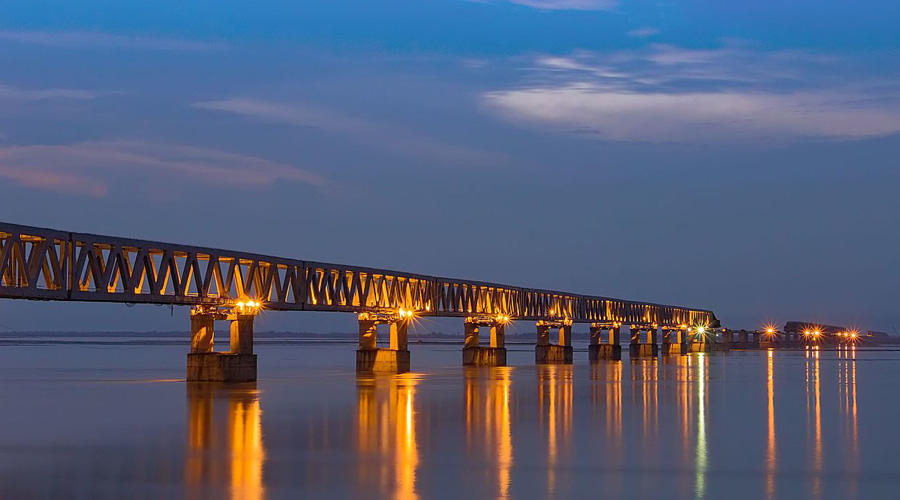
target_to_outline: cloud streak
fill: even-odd
[[[589,135],[601,139],[624,141],[695,142],[753,140],[763,139],[792,140],[804,138],[853,139],[883,136],[900,132],[900,93],[895,86],[881,84],[874,80],[849,86],[837,59],[795,51],[763,52],[740,46],[728,46],[717,49],[695,50],[654,44],[648,50],[602,54],[582,52],[566,56],[543,56],[534,58],[530,80],[514,88],[491,91],[481,95],[487,109],[512,122]]]
[[[613,9],[619,5],[619,0],[504,0],[507,2],[542,10],[609,10]]]
[[[218,186],[262,189],[281,182],[299,183],[323,188],[331,183],[327,179],[306,169],[255,157],[199,147],[131,141],[101,141],[58,145],[0,146],[0,178],[6,178],[23,186],[73,194],[101,197],[108,195],[115,180],[121,180],[133,186],[153,181],[171,185],[181,178]]]
[[[645,38],[653,36],[659,34],[661,30],[651,27],[647,26],[628,31],[627,34],[629,36],[639,38]]]
[[[141,36],[126,36],[100,32],[72,31],[0,31],[0,40],[58,48],[108,48],[171,51],[203,51],[220,50],[226,48],[226,44],[219,43]]]
[[[506,162],[506,157],[500,154],[449,144],[423,137],[418,134],[356,117],[305,104],[276,102],[258,99],[236,97],[222,100],[201,102],[193,104],[197,108],[215,111],[227,112],[267,122],[284,124],[301,127],[309,127],[344,136],[357,143],[367,147],[386,151],[421,160],[471,165],[492,165]]]
[[[98,95],[94,92],[83,90],[60,88],[36,89],[21,89],[0,84],[0,99],[20,101],[37,101],[57,99],[89,100],[94,98]]]

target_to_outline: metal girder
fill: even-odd
[[[309,310],[355,312],[407,309],[422,315],[461,317],[476,315],[505,315],[517,320],[568,320],[581,323],[603,322],[648,323],[670,326],[703,324],[712,326],[718,323],[712,311],[447,278],[435,277],[378,269],[298,260],[208,248],[53,230],[0,222],[0,298],[192,305],[231,305],[241,300],[261,301],[268,310]]]

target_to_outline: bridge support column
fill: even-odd
[[[462,362],[464,366],[506,366],[505,329],[509,318],[504,316],[493,318],[467,317],[464,322],[465,332],[465,342],[462,354]],[[481,346],[479,337],[479,326],[490,326],[490,346]]]
[[[662,337],[662,355],[683,355],[688,353],[688,347],[686,341],[686,336],[684,330],[678,329],[664,329]]]
[[[714,347],[714,340],[711,340],[710,337],[714,338],[715,333],[706,331],[699,328],[695,329],[689,329],[688,334],[689,349],[688,350],[689,353],[708,353],[713,351]]]
[[[590,333],[591,337],[589,347],[589,362],[596,363],[606,360],[612,360],[616,361],[621,360],[622,350],[620,343],[620,327],[617,323],[609,324],[593,323],[590,328]],[[602,337],[603,330],[608,330],[608,341],[604,343]]]
[[[759,347],[759,335],[753,332],[741,329],[737,334],[738,340],[731,345],[732,349],[755,349]],[[751,340],[751,335],[753,335],[753,340]]]
[[[571,345],[571,330],[572,322],[569,320],[562,320],[558,321],[539,321],[537,324],[537,344],[535,350],[535,362],[538,364],[572,364],[573,360],[573,348]],[[552,326],[558,328],[558,345],[550,344],[549,331]]]
[[[253,351],[253,326],[256,310],[249,308],[239,313],[226,314],[218,309],[199,306],[191,311],[191,351],[187,356],[187,371],[186,380],[191,381],[237,382],[251,382],[257,380],[257,358]],[[214,352],[214,321],[224,319],[230,320],[231,343],[229,352]]]
[[[718,340],[718,334],[714,334],[715,341],[713,346],[715,351],[724,352],[730,351],[733,343],[733,331],[726,329],[722,329],[721,334],[721,341]]]
[[[389,314],[359,313],[359,348],[356,352],[356,366],[357,372],[366,373],[405,373],[410,371],[410,354],[408,350],[408,330],[412,315],[405,315],[402,311],[399,315]],[[389,348],[377,348],[377,328],[377,324],[390,324]]]
[[[630,329],[631,334],[630,349],[629,353],[631,357],[657,357],[659,353],[659,348],[658,344],[657,331],[657,327],[642,327],[633,325]],[[640,332],[647,330],[647,342],[642,344],[640,337]]]

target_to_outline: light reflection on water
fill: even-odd
[[[767,438],[765,472],[766,470],[766,499],[773,499],[775,494],[775,474],[777,470],[777,444],[775,432],[775,409],[774,376],[774,350],[768,349],[766,354],[767,360]]]
[[[889,496],[900,486],[900,477],[888,465],[900,459],[894,419],[900,408],[894,399],[880,395],[891,388],[881,382],[900,375],[900,354],[855,350],[703,354],[589,364],[535,366],[527,358],[507,368],[459,368],[457,350],[430,352],[439,368],[405,375],[358,376],[346,367],[310,370],[295,377],[299,346],[279,365],[278,351],[260,352],[260,359],[280,367],[278,373],[255,384],[228,385],[171,383],[171,374],[159,373],[123,385],[120,371],[84,373],[83,380],[47,381],[45,373],[29,382],[27,372],[0,387],[0,398],[17,402],[0,415],[0,495],[6,498],[230,498],[234,499],[309,498],[366,498],[407,500],[448,497],[454,491],[467,498],[573,498],[601,492],[609,498],[875,498]],[[339,357],[345,346],[322,349]],[[96,352],[94,361],[102,365],[106,352]]]
[[[263,465],[265,457],[262,435],[260,402],[256,383],[248,384],[227,385],[211,383],[187,383],[188,405],[188,450],[185,463],[185,482],[188,488],[188,496],[200,495],[205,486],[228,483],[229,497],[233,499],[260,500],[266,497],[263,483]]]
[[[496,479],[496,490],[493,494],[494,498],[503,499],[509,498],[514,453],[511,420],[511,375],[513,368],[502,367],[483,369],[469,367],[464,369],[465,391],[466,450],[468,454],[481,455],[484,463],[494,463],[494,469],[488,476],[493,475]]]
[[[393,376],[359,376],[357,383],[357,448],[360,458],[357,469],[357,481],[362,490],[373,489],[380,492],[384,497],[399,500],[415,500],[419,498],[416,489],[416,479],[419,457],[416,439],[416,424],[415,399],[418,377],[410,374]]]
[[[540,365],[536,367],[537,373],[538,400],[540,422],[546,426],[547,446],[547,497],[552,497],[556,494],[558,477],[561,468],[560,463],[562,458],[568,459],[571,452],[572,427],[573,383],[573,365]]]

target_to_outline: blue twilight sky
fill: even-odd
[[[900,167],[900,4],[894,0],[734,0],[631,1],[627,0],[193,1],[6,1],[0,7],[0,221],[201,245],[710,308],[730,327],[756,327],[765,321],[812,320],[889,331],[900,327]],[[45,304],[1,301],[0,330],[91,329],[162,330],[186,327],[186,312],[148,306]],[[328,331],[352,327],[352,316],[270,313],[259,328]]]

